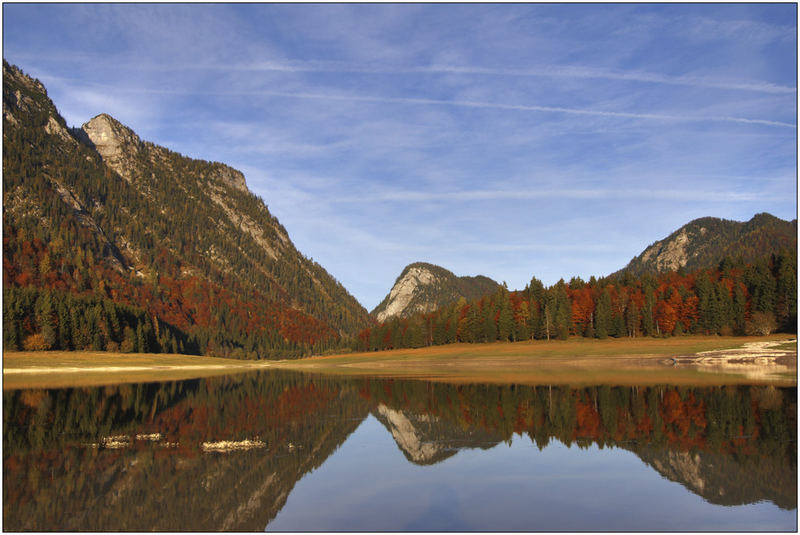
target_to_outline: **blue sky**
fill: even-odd
[[[742,221],[764,210],[784,219],[796,218],[797,17],[795,4],[501,4],[340,4],[311,5],[3,4],[4,58],[41,80],[69,125],[80,125],[99,113],[109,113],[148,140],[193,157],[224,162],[244,172],[250,189],[262,197],[300,250],[330,271],[369,310],[379,303],[405,265],[418,260],[438,264],[460,275],[483,274],[521,290],[534,276],[551,285],[560,278],[602,276],[619,269],[650,244],[697,217],[712,216]]]

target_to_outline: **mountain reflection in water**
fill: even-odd
[[[541,451],[553,440],[579,449],[612,447],[630,451],[664,478],[678,483],[710,504],[733,506],[768,501],[785,510],[797,509],[796,389],[767,386],[691,387],[587,387],[467,384],[457,385],[419,381],[318,377],[287,372],[262,372],[253,374],[175,382],[68,389],[4,391],[3,484],[3,517],[6,530],[176,531],[263,530],[276,516],[299,480],[325,463],[370,414],[384,427],[408,461],[419,466],[441,463],[464,449],[487,449],[524,435]]]

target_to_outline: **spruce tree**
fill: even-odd
[[[744,292],[739,284],[734,289],[733,304],[733,329],[735,334],[740,335],[745,334],[745,326],[746,300]]]
[[[514,320],[507,286],[503,283],[496,296],[499,301],[499,312],[497,324],[498,338],[501,341],[513,340]]]
[[[699,328],[703,333],[708,334],[712,332],[716,332],[717,322],[716,304],[713,297],[713,287],[706,271],[702,271],[696,278],[694,291],[698,298],[698,304]]]
[[[611,297],[606,287],[601,293],[598,299],[594,315],[595,325],[595,334],[597,338],[602,339],[607,338],[610,332],[612,318],[611,317]]]
[[[640,315],[639,310],[635,302],[631,301],[627,305],[625,322],[626,324],[627,336],[631,337],[635,337],[639,326],[640,319]]]
[[[555,311],[554,323],[557,336],[563,340],[567,340],[571,327],[572,312],[571,305],[566,289],[566,285],[563,279],[560,279],[553,289],[553,300]]]
[[[484,303],[483,311],[481,319],[482,319],[482,328],[481,341],[486,342],[493,342],[497,340],[498,336],[497,326],[495,321],[496,313],[496,309],[493,303],[487,298]]]

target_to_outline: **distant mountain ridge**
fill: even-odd
[[[405,267],[395,282],[389,293],[370,314],[380,323],[392,317],[405,317],[422,312],[431,312],[439,308],[456,302],[462,297],[468,300],[473,300],[496,291],[500,284],[483,275],[459,277],[442,267],[423,262],[416,262]]]
[[[710,217],[696,219],[684,225],[664,239],[654,242],[614,275],[627,272],[637,276],[647,273],[656,273],[684,268],[690,270],[716,267],[723,258],[740,259],[747,263],[784,249],[797,249],[797,220],[786,221],[766,213],[759,213],[747,222],[741,222]]]
[[[197,160],[140,139],[135,132],[107,114],[98,115],[79,128],[68,128],[41,83],[3,61],[3,151],[4,291],[4,341],[7,348],[124,350],[205,353],[230,356],[296,356],[333,347],[371,323],[367,311],[323,267],[301,254],[262,199],[249,191],[242,173],[224,164]],[[45,305],[54,312],[45,314],[35,311]],[[83,313],[85,307],[99,312]]]

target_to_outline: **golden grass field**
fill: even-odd
[[[347,376],[366,376],[429,379],[454,382],[510,382],[532,384],[653,384],[658,383],[691,384],[771,383],[796,384],[796,342],[779,343],[794,338],[788,335],[773,335],[768,337],[746,337],[690,336],[661,339],[650,338],[597,340],[578,338],[567,340],[482,344],[456,344],[416,349],[325,356],[296,360],[268,361],[249,361],[174,354],[130,354],[99,352],[6,352],[3,356],[3,388],[83,386],[128,382],[165,381],[246,372],[258,369],[275,368]],[[791,353],[793,366],[774,367],[753,365],[734,369],[703,369],[689,365],[671,365],[668,357],[693,355],[699,352],[737,348],[751,341],[768,341]]]
[[[513,343],[475,344],[456,344],[417,349],[314,357],[295,361],[278,361],[276,367],[319,373],[355,376],[368,376],[427,379],[452,382],[509,382],[531,384],[566,383],[578,385],[589,384],[722,384],[764,382],[787,384],[796,384],[796,341],[783,348],[794,352],[793,366],[781,373],[774,368],[756,365],[734,369],[703,369],[687,365],[672,366],[668,358],[675,356],[690,356],[699,352],[740,348],[745,342],[766,341],[777,343],[794,338],[787,335],[775,335],[767,337],[746,337],[690,336],[661,339],[650,338],[597,340],[576,338],[565,341],[528,341]]]

